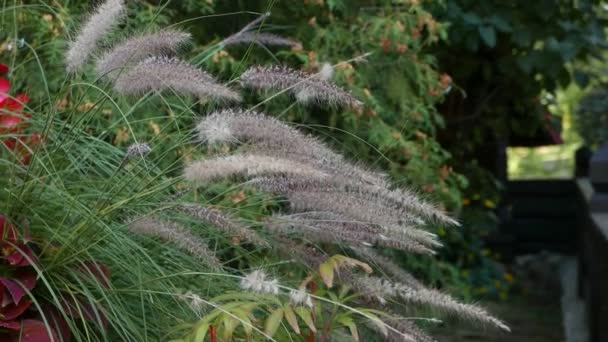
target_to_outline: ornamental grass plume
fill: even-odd
[[[428,335],[419,328],[416,325],[406,318],[398,317],[389,317],[385,319],[385,323],[392,327],[398,331],[389,330],[385,340],[388,342],[402,342],[408,340],[418,342],[438,342],[437,340]]]
[[[343,228],[352,228],[353,224],[343,224],[306,219],[299,219],[294,215],[290,216],[278,215],[267,220],[266,227],[271,231],[286,234],[297,232],[309,241],[325,243],[340,243],[355,247],[369,247],[374,246],[392,248],[419,254],[434,254],[433,250],[418,242],[412,239],[396,238],[389,237],[382,233],[372,233],[368,232],[364,229],[356,230]]]
[[[259,28],[258,26],[262,21],[270,16],[270,12],[268,12],[263,14],[245,26],[239,31],[223,40],[220,45],[224,47],[235,45],[250,43],[253,43],[264,46],[278,46],[301,47],[301,43],[270,33],[259,32]]]
[[[385,279],[371,276],[359,276],[354,279],[353,286],[367,296],[373,297],[381,303],[385,303],[387,299],[394,299],[414,305],[422,306],[426,306],[456,318],[496,327],[502,330],[509,332],[510,328],[503,322],[489,314],[486,310],[476,305],[461,303],[457,301],[450,296],[433,289],[423,288],[413,288],[405,284],[395,282],[391,282]]]
[[[343,106],[355,109],[360,107],[362,103],[358,100],[349,92],[339,87],[334,84],[322,79],[316,74],[309,74],[286,67],[273,66],[269,67],[261,66],[254,66],[245,71],[240,77],[241,84],[248,88],[259,90],[266,90],[287,91],[291,93],[299,103],[306,104],[312,104],[327,105],[332,107]]]
[[[113,47],[97,60],[96,67],[97,76],[102,77],[108,75],[113,76],[124,68],[137,63],[149,57],[175,55],[181,47],[185,45],[191,38],[191,34],[186,32],[170,29],[165,29],[160,31],[140,35],[128,38]]]
[[[411,274],[395,263],[391,259],[379,254],[371,248],[356,248],[352,250],[363,259],[367,261],[371,265],[375,266],[386,272],[400,282],[405,284],[415,289],[424,287],[424,285]]]
[[[222,42],[225,47],[243,44],[248,44],[253,43],[262,46],[284,46],[298,48],[303,45],[299,42],[274,34],[262,32],[243,32],[243,33],[230,37],[226,39]]]
[[[141,217],[134,220],[128,224],[128,229],[133,233],[140,235],[145,235],[159,238],[165,241],[173,243],[178,247],[215,269],[221,269],[221,263],[203,240],[190,232],[184,227],[176,222],[163,220],[151,217]]]
[[[184,175],[187,180],[194,183],[204,184],[223,179],[234,177],[248,178],[257,176],[278,175],[288,175],[294,177],[304,177],[321,179],[327,177],[327,174],[310,166],[285,159],[264,156],[245,154],[247,155],[232,155],[224,157],[220,157],[204,160],[200,160],[189,165],[185,168]]]
[[[269,243],[258,235],[254,230],[245,226],[229,215],[218,209],[200,205],[195,203],[185,203],[183,204],[179,204],[175,209],[179,212],[185,213],[189,216],[211,225],[219,229],[224,232],[237,237],[259,247],[265,248],[269,247]]]
[[[69,42],[68,49],[66,56],[66,66],[68,72],[76,72],[82,69],[90,57],[96,50],[100,41],[116,26],[125,15],[126,7],[124,0],[107,0],[99,6],[82,25],[75,39]]]
[[[305,289],[294,289],[290,291],[289,295],[290,303],[296,306],[301,305],[311,308],[313,307],[313,302],[311,296],[307,293]]]
[[[228,102],[237,102],[241,100],[241,96],[233,90],[225,86],[220,84],[210,75],[196,67],[174,57],[160,56],[153,56],[145,59],[126,72],[123,73],[115,80],[114,87],[117,92],[126,95],[141,95],[150,91],[161,91],[170,90],[178,93],[196,96],[202,100],[210,99]]]
[[[260,293],[265,293],[274,295],[278,295],[279,291],[279,284],[277,279],[268,279],[264,271],[260,270],[256,270],[244,276],[241,280],[240,284],[242,289]]]
[[[199,140],[212,144],[221,143],[249,143],[257,147],[251,152],[263,153],[277,157],[287,158],[313,165],[327,172],[342,177],[333,177],[328,180],[313,182],[302,178],[284,180],[295,186],[304,187],[310,190],[315,188],[326,189],[330,188],[334,191],[356,193],[384,206],[400,209],[408,213],[409,217],[420,216],[432,220],[450,225],[458,225],[458,222],[447,215],[430,203],[423,201],[414,192],[404,189],[391,189],[388,180],[388,176],[379,172],[374,172],[348,162],[344,157],[337,153],[317,139],[298,130],[272,117],[256,112],[227,109],[211,114],[200,121],[197,126]]]
[[[209,144],[228,143],[250,143],[254,148],[254,152],[265,152],[277,156],[281,156],[314,164],[319,167],[347,177],[354,176],[370,183],[381,185],[387,185],[387,176],[378,172],[372,172],[348,162],[343,156],[335,152],[315,137],[306,134],[268,115],[252,111],[229,109],[225,109],[211,114],[200,120],[197,126],[198,139]]]

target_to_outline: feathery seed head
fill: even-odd
[[[250,143],[251,152],[289,159],[303,163],[313,165],[333,175],[340,175],[345,178],[356,179],[378,185],[386,184],[386,176],[349,163],[343,156],[337,153],[313,136],[306,134],[275,118],[257,112],[227,109],[207,116],[200,121],[197,127],[199,140],[210,143],[233,143],[237,142]]]
[[[139,95],[151,91],[158,91],[171,90],[175,92],[197,96],[201,99],[205,99],[210,98],[215,100],[228,101],[241,101],[240,95],[231,89],[216,82],[212,76],[196,67],[180,60],[181,59],[164,56],[158,57],[150,57],[145,59],[126,72],[119,75],[115,82],[114,87],[116,91],[125,95]]]
[[[267,279],[267,275],[261,270],[257,270],[245,275],[241,280],[240,284],[242,289],[260,293],[266,293],[276,295],[279,293],[278,280],[276,279]]]
[[[118,44],[97,60],[96,69],[98,77],[109,75],[113,76],[122,69],[135,64],[147,58],[160,55],[173,55],[184,45],[191,39],[191,34],[177,30],[167,29],[161,31],[145,34],[129,38]]]
[[[144,157],[151,152],[151,148],[149,144],[147,143],[136,143],[132,144],[128,147],[125,155],[125,159],[130,159],[136,157]]]
[[[259,90],[266,89],[280,91],[288,91],[295,96],[298,101],[307,104],[312,103],[325,104],[331,106],[344,106],[354,108],[360,107],[363,104],[358,100],[349,92],[327,81],[322,79],[315,74],[309,74],[286,67],[280,67],[274,66],[270,67],[258,66],[254,66],[246,71],[240,76],[241,84],[246,87]]]
[[[274,176],[305,177],[309,178],[322,179],[329,175],[308,165],[299,163],[285,159],[250,154],[248,155],[233,155],[225,157],[220,157],[194,162],[185,168],[184,175],[187,180],[194,183],[200,183],[205,184],[219,179],[223,179],[236,176],[239,177],[249,178],[259,176]]]
[[[330,81],[333,77],[334,73],[334,69],[332,65],[328,63],[324,63],[318,73],[318,75],[322,80],[326,81]]]
[[[129,231],[136,234],[156,237],[175,244],[176,246],[216,269],[220,269],[222,265],[203,240],[186,229],[186,228],[175,222],[161,220],[149,217],[140,217],[128,224]]]
[[[227,47],[242,44],[249,44],[253,43],[262,46],[277,46],[300,47],[302,46],[300,42],[294,41],[280,36],[275,34],[260,32],[243,32],[229,37],[222,42],[223,46]]]
[[[510,331],[510,328],[503,322],[492,316],[484,309],[476,305],[461,303],[457,301],[448,295],[433,289],[421,288],[415,289],[404,284],[400,283],[393,283],[381,278],[367,276],[356,278],[354,282],[355,288],[370,296],[375,297],[378,301],[382,303],[386,302],[386,298],[399,299],[409,304],[427,306],[441,311],[445,313],[462,319],[483,324],[487,324],[506,331]]]
[[[205,301],[198,295],[190,291],[178,295],[178,297],[183,301],[187,302],[189,306],[195,313],[200,314],[205,304]]]
[[[289,296],[290,302],[294,305],[303,305],[312,308],[313,306],[312,298],[311,297],[305,290],[301,289],[294,289],[290,291]]]
[[[254,230],[245,226],[228,214],[218,209],[191,203],[178,205],[177,211],[182,212],[192,217],[212,225],[221,230],[229,234],[236,236],[257,246],[262,247],[268,247],[269,243],[258,235]]]
[[[126,11],[125,0],[107,0],[95,10],[81,27],[75,39],[69,43],[68,50],[66,54],[66,66],[68,72],[76,72],[82,69],[90,57],[95,51],[99,43],[113,28],[124,16]]]

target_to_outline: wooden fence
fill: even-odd
[[[500,213],[501,221],[499,238],[487,241],[508,259],[519,255],[539,252],[544,250],[577,256],[579,263],[578,279],[572,279],[578,286],[579,294],[587,304],[587,317],[591,342],[608,342],[608,144],[593,155],[585,172],[576,172],[578,178],[570,180],[529,180],[508,182],[503,209]]]

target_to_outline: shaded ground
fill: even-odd
[[[457,327],[450,325],[430,330],[431,335],[441,342],[472,341],[513,342],[554,342],[565,341],[562,323],[562,315],[559,300],[559,294],[555,293],[555,299],[547,300],[541,300],[537,298],[513,297],[507,301],[498,303],[484,302],[484,306],[491,312],[508,323],[512,330],[510,334],[473,327]]]

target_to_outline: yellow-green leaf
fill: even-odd
[[[319,272],[321,276],[321,277],[328,288],[330,288],[333,286],[334,270],[334,265],[333,261],[329,260],[320,265],[319,268]]]
[[[239,309],[234,309],[232,313],[240,320],[244,330],[247,336],[250,337],[252,334],[253,326],[250,316],[251,318],[251,312],[242,308],[237,308]]]
[[[297,318],[293,310],[289,304],[285,304],[284,307],[284,314],[287,321],[294,331],[295,333],[299,335],[301,333],[299,327],[297,320]]]
[[[356,324],[352,318],[353,317],[346,316],[342,316],[337,319],[337,322],[348,328],[350,331],[354,342],[358,342],[359,341],[359,337],[357,328]]]
[[[265,333],[271,337],[275,334],[283,318],[284,312],[282,307],[279,307],[274,310],[267,318],[265,322]]]
[[[312,320],[312,315],[309,309],[303,306],[299,306],[295,308],[295,311],[299,317],[303,320],[312,332],[316,332],[316,330],[313,319]]]
[[[204,340],[207,334],[210,324],[202,324],[195,330],[193,335],[191,337],[190,341],[193,342],[204,342]]]
[[[232,340],[232,336],[237,326],[239,325],[240,321],[233,317],[228,315],[225,315],[223,321],[224,328],[223,335],[223,340],[226,341],[230,341]]]

